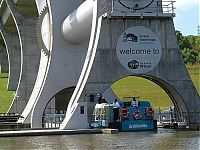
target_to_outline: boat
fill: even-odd
[[[99,104],[96,104],[93,114],[93,118],[94,118],[91,124],[92,129],[93,128],[110,128],[117,129],[122,132],[137,131],[153,131],[157,130],[157,120],[154,119],[154,110],[151,106],[149,101],[147,100],[139,100],[137,96],[136,98],[135,96],[133,97],[124,97],[123,100],[126,99],[126,101],[124,101],[120,102],[120,107],[116,107],[112,104],[103,103]],[[137,102],[136,103],[135,102],[133,106],[132,103],[133,100]]]

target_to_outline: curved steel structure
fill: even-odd
[[[59,111],[66,111],[65,117],[59,126],[60,129],[90,128],[91,116],[95,105],[101,95],[105,97],[113,96],[110,86],[116,81],[126,76],[137,76],[145,78],[154,82],[164,89],[180,112],[188,112],[188,124],[200,125],[200,98],[192,82],[186,69],[177,43],[173,21],[174,14],[173,9],[173,1],[166,5],[162,4],[166,1],[144,0],[140,1],[118,0],[55,0],[31,0],[36,4],[39,16],[37,30],[38,46],[34,45],[35,49],[39,50],[41,57],[33,55],[30,58],[27,49],[31,45],[29,41],[36,40],[36,33],[33,32],[32,27],[37,25],[33,22],[34,18],[26,18],[16,11],[14,0],[6,3],[13,17],[19,38],[21,49],[21,70],[17,93],[25,91],[22,87],[26,86],[28,94],[23,96],[27,101],[23,105],[22,118],[17,123],[31,124],[31,128],[38,128],[45,127],[44,117],[48,112],[47,108],[52,108],[54,114],[58,114]],[[32,60],[40,61],[31,72],[32,78],[28,79],[32,63],[28,64],[25,61]],[[65,103],[68,107],[61,107]],[[166,10],[172,10],[171,12],[166,12]],[[20,0],[15,2],[20,4]],[[2,23],[3,27],[7,23]],[[31,87],[29,85],[31,79]],[[64,97],[67,97],[63,102]],[[170,7],[168,9],[164,6]]]

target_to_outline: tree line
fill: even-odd
[[[183,36],[181,32],[180,31],[176,31],[177,40],[182,53],[183,58],[185,63],[188,64],[200,64],[200,36],[189,35],[187,36]]]

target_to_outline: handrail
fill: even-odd
[[[126,13],[130,13],[134,15],[135,16],[142,14],[146,14],[148,17],[148,13],[150,15],[152,15],[153,12],[156,16],[161,15],[162,17],[162,14],[165,15],[167,14],[171,16],[174,16],[174,12],[175,8],[174,5],[175,1],[173,0],[166,0],[158,1],[160,0],[155,0],[156,3],[154,3],[154,4],[149,6],[146,8],[139,10],[130,9],[124,8],[122,7],[123,10],[122,11],[120,6],[118,0],[102,0],[100,3],[100,12],[110,12],[111,14],[115,12],[116,12],[120,13],[124,11],[124,10],[127,11]],[[158,5],[156,7],[155,4]],[[148,10],[146,13],[147,8]],[[149,11],[150,9],[150,13]]]
[[[193,113],[200,115],[200,112],[184,112],[172,111],[168,111],[166,112],[157,112],[155,113],[155,117],[158,121],[159,122],[183,122],[187,124],[190,122],[188,117]]]

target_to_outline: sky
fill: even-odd
[[[200,0],[176,0],[175,4],[175,9],[176,17],[174,19],[175,29],[181,31],[181,32],[184,36],[189,35],[198,35],[198,24],[200,27]]]

